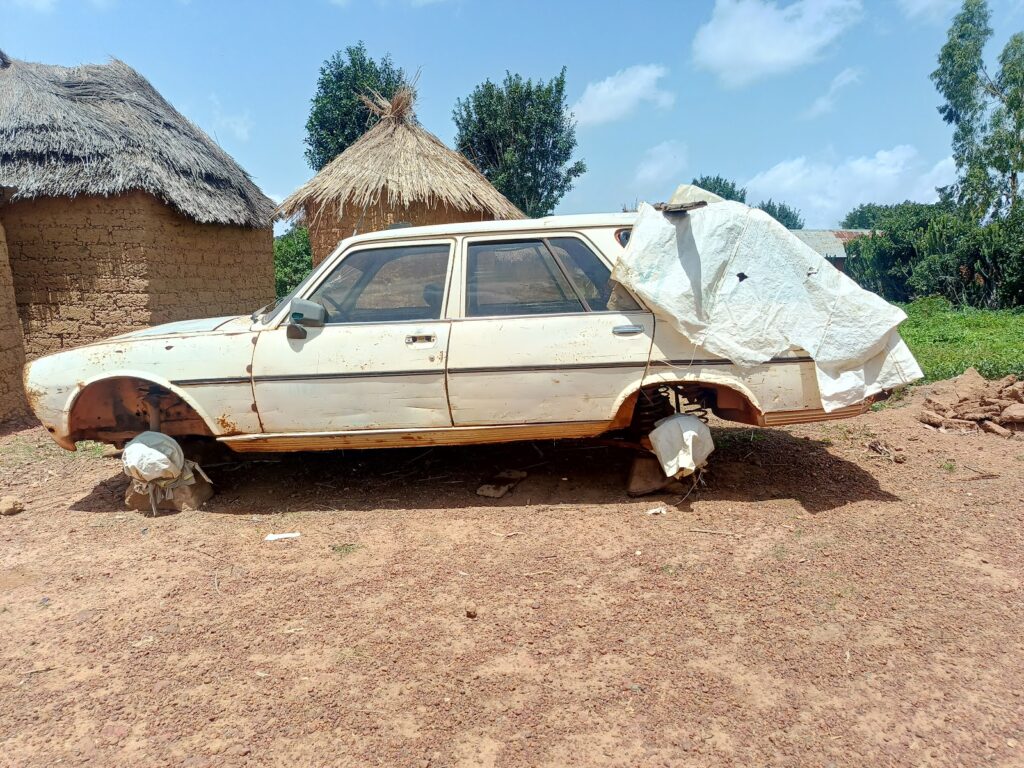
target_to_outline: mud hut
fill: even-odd
[[[24,353],[22,332],[16,309],[14,289],[3,227],[0,223],[0,424],[24,416],[25,408],[21,382],[21,373],[24,362]]]
[[[5,283],[11,282],[27,358],[156,323],[194,317],[247,312],[273,298],[272,204],[233,159],[170,105],[143,77],[121,61],[75,67],[51,66],[12,59],[0,52],[0,222],[5,230],[8,265],[0,265],[0,334],[10,310]],[[3,337],[0,349],[8,349],[9,338]]]
[[[314,264],[319,263],[330,254],[341,240],[356,233],[384,229],[396,223],[420,225],[503,219],[519,219],[525,216],[506,198],[462,155],[450,149],[418,123],[413,112],[414,92],[403,86],[390,101],[377,93],[363,100],[379,120],[374,126],[283,202],[277,210],[278,216],[289,217],[303,216],[309,230]]]

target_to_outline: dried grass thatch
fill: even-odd
[[[320,214],[336,205],[339,219],[348,205],[364,211],[381,203],[398,210],[422,203],[433,209],[444,207],[472,213],[476,219],[482,212],[495,219],[522,219],[525,215],[490,184],[488,180],[461,154],[450,149],[418,123],[413,112],[414,91],[409,87],[401,87],[390,100],[377,93],[362,97],[364,102],[380,119],[371,129],[329,163],[314,177],[282,202],[275,214],[292,218],[310,206]]]
[[[197,222],[269,227],[274,206],[232,158],[160,96],[148,81],[124,63],[113,59],[110,64],[66,67],[29,63],[11,59],[0,51],[0,187],[13,188],[13,200],[40,197],[108,196],[139,190],[154,194]]]

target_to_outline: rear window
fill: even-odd
[[[467,313],[469,317],[576,313],[584,311],[584,307],[543,241],[533,240],[474,243],[469,246],[467,254]]]

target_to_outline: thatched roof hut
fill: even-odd
[[[88,195],[112,196],[140,190],[160,198],[196,222],[268,227],[274,206],[230,156],[175,109],[136,71],[117,59],[108,64],[67,67],[15,61],[0,51],[0,187],[14,188],[11,200]]]
[[[356,233],[381,229],[398,222],[417,225],[498,219],[521,219],[525,215],[496,189],[463,155],[450,149],[418,123],[413,112],[414,91],[404,86],[389,100],[376,93],[362,100],[380,119],[372,128],[322,169],[318,174],[283,201],[276,211],[279,216],[292,217],[303,214],[309,229],[316,264],[328,255],[339,241]]]
[[[6,232],[7,266],[28,357],[165,321],[252,310],[273,296],[272,214],[274,205],[225,151],[169,104],[143,77],[123,62],[66,67],[17,61],[0,52],[0,224]]]

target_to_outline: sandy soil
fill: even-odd
[[[149,517],[122,509],[125,482],[116,459],[61,452],[37,429],[0,437],[0,492],[24,499],[28,511],[0,522],[0,765],[293,766],[1024,765],[1024,440],[930,432],[914,419],[923,391],[910,401],[849,421],[779,430],[720,427],[706,487],[689,495],[632,500],[623,493],[628,455],[577,443],[291,456],[281,460],[209,467],[220,492],[203,512]],[[494,471],[511,467],[530,473],[509,497],[490,502],[474,492]],[[907,460],[898,463],[864,446],[881,439]],[[297,541],[266,543],[266,533],[301,531]],[[660,503],[668,514],[645,514]]]

